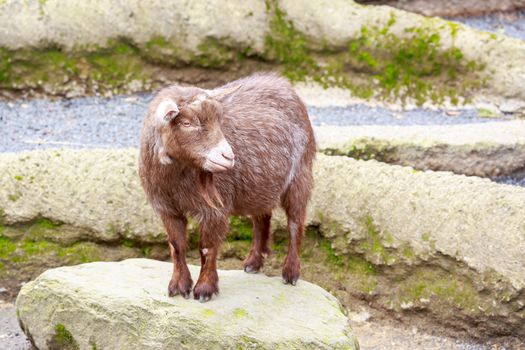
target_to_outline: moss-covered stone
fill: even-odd
[[[48,345],[49,349],[54,350],[78,350],[79,346],[70,331],[62,324],[58,324],[54,327],[55,333],[51,339],[49,340]]]
[[[441,36],[442,28],[435,28],[432,21],[422,27],[412,27],[405,30],[408,36],[400,37],[390,31],[396,20],[395,13],[391,13],[390,20],[383,26],[375,24],[362,26],[359,34],[348,42],[346,51],[335,51],[329,48],[319,52],[303,33],[299,32],[276,1],[267,1],[267,7],[272,14],[270,33],[265,40],[266,50],[265,56],[283,64],[283,74],[293,81],[301,81],[312,79],[326,87],[334,86],[346,88],[359,97],[370,98],[375,92],[376,97],[389,101],[400,100],[404,102],[410,98],[421,104],[429,100],[439,104],[448,99],[455,104],[459,102],[458,98],[468,96],[472,90],[482,87],[482,82],[477,73],[484,69],[485,63],[465,60],[462,50],[454,45],[444,51]],[[454,39],[458,30],[457,24],[449,23],[450,35]],[[361,75],[366,72],[368,78],[357,84],[356,75]]]
[[[47,271],[35,280],[26,284],[19,293],[16,303],[20,321],[29,329],[36,347],[45,348],[47,340],[55,335],[54,329],[48,324],[64,324],[71,335],[63,338],[73,339],[80,348],[90,348],[90,344],[95,343],[101,348],[112,348],[118,338],[120,348],[158,348],[299,349],[359,349],[357,341],[336,298],[318,286],[302,281],[294,287],[293,298],[286,297],[286,302],[277,302],[285,295],[290,295],[289,286],[283,284],[279,278],[270,278],[260,274],[247,274],[242,271],[218,271],[221,287],[221,296],[205,304],[179,297],[165,298],[166,279],[173,267],[172,263],[141,259],[131,259],[117,263],[104,263],[88,264],[81,267],[64,267]],[[190,265],[189,269],[194,281],[199,273],[199,267]],[[100,288],[99,283],[104,283],[104,288]],[[146,279],[149,283],[140,283]]]
[[[407,28],[404,36],[395,35],[390,29],[396,22],[396,15],[392,13],[389,21],[383,25],[371,24],[363,25],[358,33],[347,42],[345,49],[335,49],[329,46],[319,48],[308,38],[307,34],[300,32],[275,0],[267,0],[268,32],[264,40],[264,50],[258,51],[248,46],[232,46],[214,37],[204,37],[193,52],[177,44],[175,39],[157,35],[145,43],[138,44],[126,39],[110,39],[104,46],[88,45],[78,45],[73,49],[54,47],[12,50],[0,48],[0,88],[19,89],[30,88],[61,92],[82,85],[86,92],[124,92],[131,83],[148,84],[158,79],[158,64],[167,69],[176,69],[189,66],[206,69],[225,69],[237,67],[248,58],[277,64],[285,76],[294,82],[312,80],[326,87],[336,86],[349,89],[354,95],[365,98],[374,97],[390,101],[411,99],[421,104],[428,100],[439,103],[449,100],[457,104],[460,97],[470,96],[472,91],[482,87],[483,82],[478,73],[484,70],[485,63],[466,59],[460,48],[453,45],[446,49],[442,39],[443,28],[435,26],[431,20],[424,26]],[[455,24],[447,24],[452,38],[457,35],[458,29]]]

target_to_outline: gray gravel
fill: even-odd
[[[138,146],[139,132],[151,95],[120,96],[109,99],[97,97],[87,97],[52,101],[40,99],[12,102],[0,102],[0,152],[13,152],[54,147],[87,148],[109,148]],[[308,107],[314,125],[417,125],[479,123],[495,120],[494,118],[479,118],[476,110],[463,110],[451,113],[423,109],[401,112],[394,112],[385,108],[360,104],[347,107]],[[505,120],[509,117],[501,117],[496,120]]]
[[[445,125],[492,122],[499,121],[511,120],[511,116],[503,116],[495,118],[478,117],[478,110],[468,109],[454,111],[434,110],[420,108],[407,111],[397,112],[381,107],[374,107],[364,104],[357,104],[346,107],[309,107],[309,112],[314,126],[325,125],[337,125],[341,126],[362,125]]]
[[[106,148],[137,147],[139,140],[139,133],[148,104],[152,98],[150,94],[121,96],[108,99],[97,97],[88,97],[50,101],[41,99],[13,102],[0,102],[0,152],[16,152],[27,150],[62,147],[73,148]],[[346,107],[309,107],[309,112],[314,126],[325,125],[349,126],[354,125],[423,125],[479,123],[494,121],[494,118],[480,118],[475,110],[449,111],[421,109],[399,112],[380,107],[373,107],[363,104],[359,104]],[[497,179],[498,182],[514,185],[525,186],[525,176]],[[504,122],[510,117],[501,117],[497,119]]]
[[[525,187],[525,174],[520,174],[522,175],[509,176],[493,179],[493,181],[503,184]]]
[[[480,30],[504,34],[508,36],[520,39],[525,40],[525,11],[516,11],[518,12],[506,13],[495,13],[484,16],[476,17],[457,17],[450,19],[465,24]]]
[[[16,311],[14,305],[6,303],[2,303],[0,306],[0,349],[19,350],[27,350],[34,349],[29,342],[19,325],[16,316]]]

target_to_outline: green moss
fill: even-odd
[[[387,142],[363,138],[361,139],[352,140],[340,148],[326,148],[322,150],[323,153],[329,155],[342,155],[358,159],[369,160],[374,159],[379,161],[391,163],[396,161],[398,158],[398,145],[393,145]]]
[[[409,276],[406,281],[400,282],[400,301],[418,303],[421,299],[434,300],[440,304],[452,306],[461,309],[467,309],[471,312],[479,312],[477,306],[482,304],[473,284],[465,280],[461,279],[458,275],[436,271],[429,271],[421,269]]]
[[[13,202],[15,202],[22,197],[22,193],[17,191],[17,192],[13,194],[9,194],[8,197],[9,200]]]
[[[209,309],[204,309],[202,313],[203,313],[203,316],[209,318],[209,317],[213,317],[215,314],[215,312],[213,310]]]
[[[410,262],[414,261],[416,258],[414,250],[407,244],[408,245],[404,245],[402,249],[402,254],[405,259],[406,260]]]
[[[122,245],[126,247],[134,247],[135,245],[135,244],[132,240],[128,239],[124,239],[122,242]]]
[[[320,68],[318,64],[312,56],[305,36],[296,30],[292,22],[286,19],[286,15],[284,11],[279,8],[276,1],[266,1],[267,7],[273,14],[270,24],[270,33],[265,39],[265,54],[269,59],[274,60],[283,65],[283,74],[293,81],[303,81],[314,73],[319,72]]]
[[[444,48],[439,30],[433,27],[429,21],[426,25],[406,29],[407,37],[398,37],[389,30],[396,21],[394,12],[383,26],[376,25],[362,26],[358,35],[348,42],[347,52],[341,53],[325,50],[320,60],[318,54],[311,49],[312,45],[308,41],[305,35],[296,30],[293,23],[286,19],[286,14],[279,7],[276,1],[267,1],[267,8],[272,14],[271,31],[265,41],[266,49],[266,57],[283,65],[283,73],[293,81],[303,81],[310,78],[326,87],[337,86],[349,89],[358,97],[369,98],[375,90],[379,97],[388,100],[400,99],[404,102],[409,97],[414,98],[418,104],[422,104],[429,99],[436,103],[442,103],[447,97],[454,103],[458,102],[458,96],[466,95],[471,89],[480,87],[481,83],[475,73],[483,68],[483,64],[465,60],[462,51],[453,45],[449,48]],[[372,77],[367,82],[356,84],[350,72],[364,72]],[[449,27],[452,39],[458,35],[459,25],[450,22]]]
[[[40,218],[36,220],[34,225],[40,229],[47,229],[51,230],[56,228],[60,226],[62,224],[60,223],[56,223],[46,218]]]
[[[78,50],[73,52],[66,52],[52,47],[39,50],[19,50],[13,51],[0,48],[0,88],[22,88],[26,87],[39,88],[44,85],[59,88],[66,82],[74,80],[88,82],[89,86],[93,87],[92,83],[96,83],[98,89],[113,89],[121,87],[135,79],[141,80],[148,75],[149,71],[140,57],[136,48],[124,42],[113,42],[111,47],[105,48],[98,48],[95,52]]]
[[[478,67],[472,63],[466,62],[460,49],[454,46],[444,50],[441,37],[438,31],[429,26],[406,28],[407,37],[401,38],[390,32],[391,23],[390,21],[383,27],[373,26],[361,28],[361,35],[349,43],[350,63],[359,69],[367,71],[376,78],[384,96],[387,100],[393,97],[404,100],[408,97],[413,97],[420,105],[429,99],[437,103],[443,103],[445,96],[455,100],[458,94],[463,94],[475,85],[468,81],[460,85],[459,76],[470,76]],[[451,22],[450,27],[452,37],[456,36],[459,27]],[[437,87],[435,78],[439,78],[440,83]]]
[[[69,332],[63,324],[57,324],[55,327],[55,333],[53,338],[50,343],[50,348],[54,349],[75,350],[79,349],[79,346],[70,331]]]
[[[348,259],[348,269],[350,272],[357,273],[365,275],[377,275],[377,270],[374,265],[365,259],[357,256],[349,256]]]
[[[34,222],[30,224],[22,225],[25,229],[26,233],[25,234],[26,238],[33,241],[45,240],[54,237],[58,238],[60,235],[58,228],[63,224],[59,222],[54,222],[46,218],[39,218]]]
[[[175,66],[180,63],[177,57],[178,55],[178,50],[169,42],[163,37],[157,36],[148,41],[145,46],[141,51],[141,55],[151,61]]]
[[[236,308],[233,312],[233,314],[236,319],[243,318],[248,316],[248,312],[244,309],[242,308]]]
[[[18,181],[22,181],[23,180],[23,176],[19,175],[15,175],[14,178],[14,179]]]
[[[8,259],[12,253],[16,250],[17,246],[12,240],[6,237],[0,236],[0,259]]]
[[[141,247],[141,251],[143,256],[145,257],[149,257],[151,253],[152,249],[152,247],[150,246],[143,246],[145,247]]]
[[[252,236],[252,223],[249,218],[243,217],[232,216],[230,219],[230,231],[227,237],[227,241],[247,240],[251,240]]]
[[[29,256],[37,254],[41,254],[54,250],[56,250],[57,245],[51,242],[47,241],[36,241],[38,242],[30,241],[23,241],[21,245],[22,250],[24,251],[27,256]]]
[[[345,263],[342,257],[337,254],[333,248],[329,240],[321,240],[319,244],[322,249],[324,249],[327,254],[328,258],[328,262],[337,266],[341,267],[345,266]]]
[[[478,117],[483,118],[496,118],[502,116],[498,113],[488,109],[481,108],[477,110],[477,113]]]
[[[430,233],[426,232],[424,234],[423,232],[422,239],[425,242],[429,242],[430,240]]]
[[[100,254],[99,250],[95,244],[91,243],[82,242],[78,242],[68,247],[58,247],[57,253],[59,257],[63,258],[67,258],[72,264],[93,262],[102,260]]]
[[[362,250],[367,257],[378,263],[389,264],[394,263],[396,259],[394,255],[390,251],[386,249],[382,241],[382,237],[380,232],[375,225],[371,216],[366,216],[364,219],[364,226],[367,234],[365,238],[359,245],[360,250]]]
[[[208,38],[197,46],[199,53],[193,56],[191,60],[193,62],[199,66],[206,68],[216,68],[225,67],[238,59],[242,59],[243,55],[238,53],[224,45],[219,40],[212,38]]]

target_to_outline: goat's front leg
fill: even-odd
[[[211,299],[212,295],[219,293],[218,282],[217,265],[216,261],[219,247],[228,229],[228,222],[226,217],[214,220],[202,222],[200,226],[200,243],[199,247],[201,258],[201,269],[199,278],[193,290],[194,298],[199,300],[201,302],[205,302]]]
[[[180,294],[186,299],[190,297],[191,290],[193,282],[185,259],[187,242],[186,241],[186,231],[187,221],[185,217],[181,216],[179,217],[164,213],[163,212],[160,216],[166,229],[167,233],[171,256],[174,264],[173,273],[168,288],[168,293],[170,297]]]

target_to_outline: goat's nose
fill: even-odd
[[[222,156],[228,160],[233,160],[234,158],[234,154],[232,149],[229,143],[225,140],[224,140],[222,144],[221,151]]]
[[[228,151],[222,153],[223,157],[229,160],[233,160],[234,158],[234,154],[232,150],[231,151],[231,147]]]

